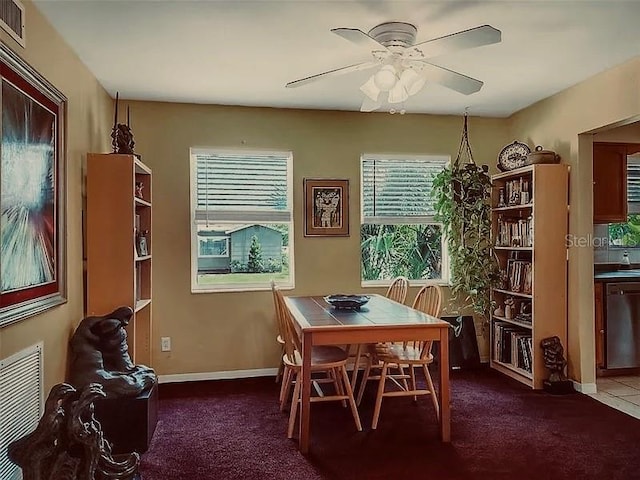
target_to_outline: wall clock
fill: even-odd
[[[527,156],[531,151],[530,147],[522,142],[514,141],[514,142],[504,147],[503,148],[498,155],[497,166],[501,171],[506,171],[511,170],[525,166]]]

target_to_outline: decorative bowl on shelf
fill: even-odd
[[[337,309],[350,309],[357,310],[364,305],[369,301],[370,297],[366,295],[355,295],[335,294],[324,297],[325,301]]]

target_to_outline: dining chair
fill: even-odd
[[[281,411],[284,407],[292,384],[294,385],[290,411],[287,436],[292,439],[299,404],[301,400],[302,369],[301,342],[293,326],[293,322],[281,291],[274,284],[272,288],[276,307],[276,313],[281,319],[284,328],[285,354],[283,355],[284,369],[280,395]],[[358,431],[362,431],[362,427],[346,368],[348,353],[340,347],[334,346],[313,346],[311,354],[311,373],[324,372],[328,375],[327,378],[315,381],[328,381],[334,384],[335,393],[329,395],[318,391],[319,395],[310,397],[311,402],[335,401],[348,402]]]
[[[377,428],[383,397],[412,396],[416,399],[418,395],[430,395],[435,409],[437,418],[440,416],[438,401],[428,366],[434,361],[431,351],[433,341],[413,341],[400,343],[377,344],[370,351],[370,358],[365,369],[363,380],[358,395],[358,401],[361,401],[364,386],[369,379],[379,379],[372,422],[372,430]],[[421,288],[417,294],[412,304],[413,308],[435,317],[439,316],[442,303],[442,289],[437,285],[429,285]],[[426,388],[421,389],[417,387],[415,372],[415,367],[421,367],[425,376]],[[381,368],[380,376],[370,377],[371,364],[375,361],[379,363]],[[390,380],[397,389],[385,391],[387,380]],[[399,370],[397,374],[388,373],[393,369]],[[408,375],[403,369],[408,367]]]
[[[276,338],[276,341],[280,347],[280,361],[278,369],[275,380],[276,383],[278,383],[282,377],[284,370],[284,362],[282,359],[284,355],[285,351],[284,330],[283,320],[279,314],[278,314],[277,307],[275,314],[278,331]],[[277,287],[275,283],[272,279],[271,284],[272,291],[275,292],[274,288]],[[275,304],[275,296],[274,298],[274,306]]]
[[[409,281],[407,277],[403,276],[397,276],[392,281],[386,292],[385,296],[390,299],[399,303],[404,303],[405,302],[409,286]],[[351,355],[354,359],[352,375],[352,385],[354,389],[360,367],[360,362],[363,357],[366,360],[369,355],[372,345],[366,344],[360,344],[356,346],[355,352]],[[369,365],[369,368],[376,368],[376,366],[367,361],[366,365]]]
[[[407,294],[409,285],[409,281],[407,277],[401,276],[396,276],[392,281],[385,295],[386,297],[399,303],[404,303],[406,299]]]

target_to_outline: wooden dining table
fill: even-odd
[[[285,303],[294,321],[294,326],[302,344],[302,394],[300,410],[299,448],[302,453],[308,454],[310,443],[311,350],[314,345],[345,345],[384,342],[397,342],[417,340],[429,340],[439,342],[439,393],[438,398],[440,413],[439,425],[440,429],[440,437],[443,442],[450,442],[450,396],[449,373],[449,335],[450,323],[389,299],[381,295],[370,295],[368,303],[358,309],[337,309],[325,301],[324,296],[285,296]]]

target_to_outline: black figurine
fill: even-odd
[[[122,124],[118,123],[118,110],[119,94],[117,91],[116,96],[115,104],[114,125],[111,132],[113,153],[124,154],[134,154],[134,146],[135,144],[132,132],[130,126],[130,115],[129,106],[127,106],[127,124]]]
[[[121,397],[134,397],[151,388],[156,382],[156,375],[152,368],[142,365],[134,365],[128,352],[126,327],[134,311],[128,306],[119,308],[104,316],[89,316],[82,320],[73,335],[70,342],[71,352],[70,381],[76,389],[82,389],[92,383],[98,383],[102,385],[108,398]]]
[[[543,338],[540,342],[540,346],[543,351],[543,358],[545,367],[549,369],[551,373],[548,379],[543,381],[543,388],[550,393],[559,394],[571,393],[574,391],[572,383],[566,376],[564,372],[567,362],[564,356],[564,350],[558,336]]]

